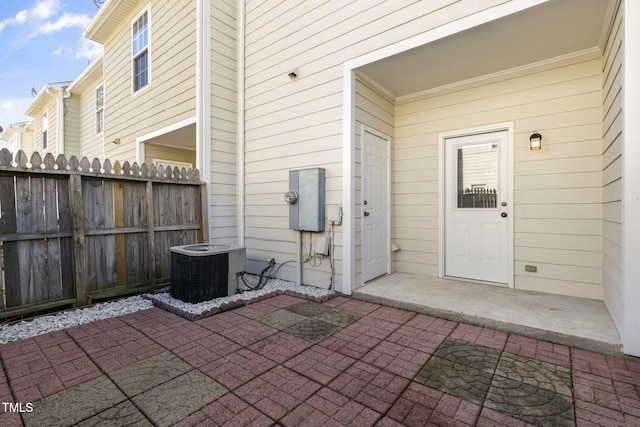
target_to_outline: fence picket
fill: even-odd
[[[61,259],[59,238],[50,238],[44,240],[45,246],[46,268],[45,276],[42,280],[46,282],[47,296],[45,299],[55,299],[62,298],[62,288],[60,272]],[[53,177],[45,177],[43,181],[44,197],[44,217],[45,231],[50,232],[59,231],[58,218],[58,214],[57,179]],[[51,160],[54,157],[50,156]]]

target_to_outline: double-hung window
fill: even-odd
[[[95,118],[96,134],[102,133],[104,129],[104,87],[105,86],[101,85],[96,88],[95,95]]]
[[[150,78],[150,70],[149,66],[150,62],[149,45],[149,10],[147,9],[132,22],[132,55],[133,77],[133,92],[137,91],[149,84]]]

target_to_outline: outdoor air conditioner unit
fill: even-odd
[[[236,294],[238,290],[238,274],[244,271],[246,267],[246,248],[238,246],[221,244],[197,244],[171,247],[171,276],[170,293],[172,297],[191,303],[196,303]]]

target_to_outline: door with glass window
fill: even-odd
[[[507,149],[508,135],[507,131],[486,133],[446,138],[445,143],[445,269],[445,276],[508,284],[510,271],[509,230],[510,196],[508,154]]]

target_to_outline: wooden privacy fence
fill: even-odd
[[[30,159],[20,150],[14,158],[6,148],[0,151],[0,255],[2,260],[0,318],[54,308],[63,305],[85,305],[96,299],[146,291],[167,283],[170,277],[170,246],[208,241],[208,233],[205,188],[197,171],[115,162],[72,158],[34,153]]]
[[[466,188],[463,192],[458,192],[458,208],[493,208],[497,207],[497,189],[476,188],[470,189]]]

